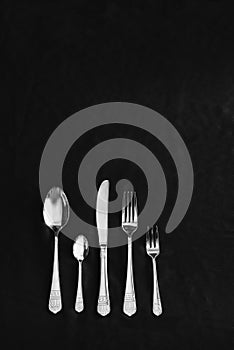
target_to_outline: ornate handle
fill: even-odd
[[[105,246],[101,246],[100,249],[101,266],[100,285],[99,296],[98,300],[97,311],[100,315],[105,316],[110,312],[110,303],[109,296],[108,283],[107,264],[107,247]]]
[[[156,262],[155,258],[152,259],[153,265],[153,279],[154,283],[153,292],[153,313],[158,316],[162,313],[162,308],[160,296],[158,283],[157,274],[156,266]]]
[[[49,310],[55,314],[58,312],[62,309],[62,305],[60,287],[59,272],[58,253],[58,237],[59,236],[55,235],[54,255],[53,273],[52,280],[50,295],[49,302]]]
[[[75,306],[75,310],[78,312],[79,312],[83,311],[84,307],[83,297],[82,282],[82,261],[79,261],[79,269],[78,284],[76,300]]]
[[[126,315],[131,316],[137,311],[136,304],[136,300],[134,286],[133,272],[132,261],[132,241],[131,237],[128,237],[128,255],[127,274],[126,285],[125,292],[123,310]]]

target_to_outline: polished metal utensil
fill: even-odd
[[[82,264],[83,260],[87,257],[89,250],[88,242],[87,238],[83,235],[78,235],[73,245],[73,253],[74,257],[78,260],[79,266],[78,284],[77,291],[75,306],[75,311],[79,312],[83,311],[84,307],[83,295],[82,280]]]
[[[150,229],[148,226],[148,230],[146,234],[146,250],[148,255],[152,258],[153,268],[153,298],[153,313],[158,316],[162,313],[162,308],[160,295],[159,290],[157,275],[156,262],[156,258],[159,254],[160,253],[159,242],[159,236],[158,227],[156,226]]]
[[[53,272],[51,288],[49,302],[49,310],[54,313],[59,312],[62,308],[61,294],[60,287],[59,273],[58,250],[58,237],[59,233],[64,227],[67,223],[69,218],[69,204],[66,196],[62,189],[58,187],[52,187],[48,193],[45,199],[43,212],[44,220],[47,226],[54,231],[55,242],[54,249],[54,255]]]
[[[100,285],[98,303],[97,307],[97,311],[100,315],[105,316],[110,312],[110,304],[108,284],[107,263],[107,252],[108,230],[108,208],[109,186],[109,182],[110,181],[106,180],[102,182],[98,191],[96,206],[96,216],[97,228],[99,237],[100,255],[101,262],[100,279]]]
[[[122,227],[123,231],[127,234],[128,238],[128,254],[127,273],[125,293],[124,299],[123,310],[126,315],[131,316],[135,313],[137,309],[136,305],[136,301],[134,285],[133,271],[132,252],[132,237],[135,231],[137,230],[138,226],[137,204],[137,200],[136,193],[134,192],[125,191],[123,195],[122,210]]]

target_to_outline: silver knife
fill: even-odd
[[[97,227],[99,238],[100,254],[101,262],[99,298],[98,299],[97,312],[103,316],[107,315],[110,311],[110,304],[108,284],[107,263],[107,251],[108,229],[108,209],[109,187],[109,181],[105,179],[101,184],[97,194],[96,211],[96,217]]]

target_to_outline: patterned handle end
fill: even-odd
[[[110,313],[110,301],[104,296],[100,296],[98,300],[97,311],[100,315],[105,316]]]
[[[52,313],[56,314],[57,313],[62,309],[61,294],[59,290],[52,290],[50,294],[49,305],[49,309]]]
[[[161,315],[162,313],[162,309],[160,301],[158,304],[158,302],[154,302],[153,305],[153,313],[157,316]]]
[[[123,310],[126,315],[131,316],[136,313],[137,310],[135,296],[132,294],[126,294],[124,300]]]
[[[78,312],[82,312],[84,310],[84,306],[83,299],[82,297],[77,297],[75,306],[75,310]]]

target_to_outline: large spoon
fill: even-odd
[[[53,272],[51,288],[49,302],[49,310],[55,314],[61,310],[62,306],[60,286],[59,273],[58,250],[58,237],[59,233],[64,227],[67,223],[69,218],[69,204],[66,196],[62,189],[58,187],[53,187],[48,193],[45,199],[44,204],[43,214],[45,222],[48,227],[54,231],[55,242],[54,249],[54,255]]]
[[[78,313],[79,312],[83,311],[84,307],[83,297],[82,284],[82,263],[85,258],[88,254],[89,250],[88,243],[88,241],[86,237],[82,235],[79,235],[76,239],[74,244],[73,247],[73,253],[74,257],[78,260],[79,265],[79,269],[78,284],[76,300],[75,305],[75,309]]]

